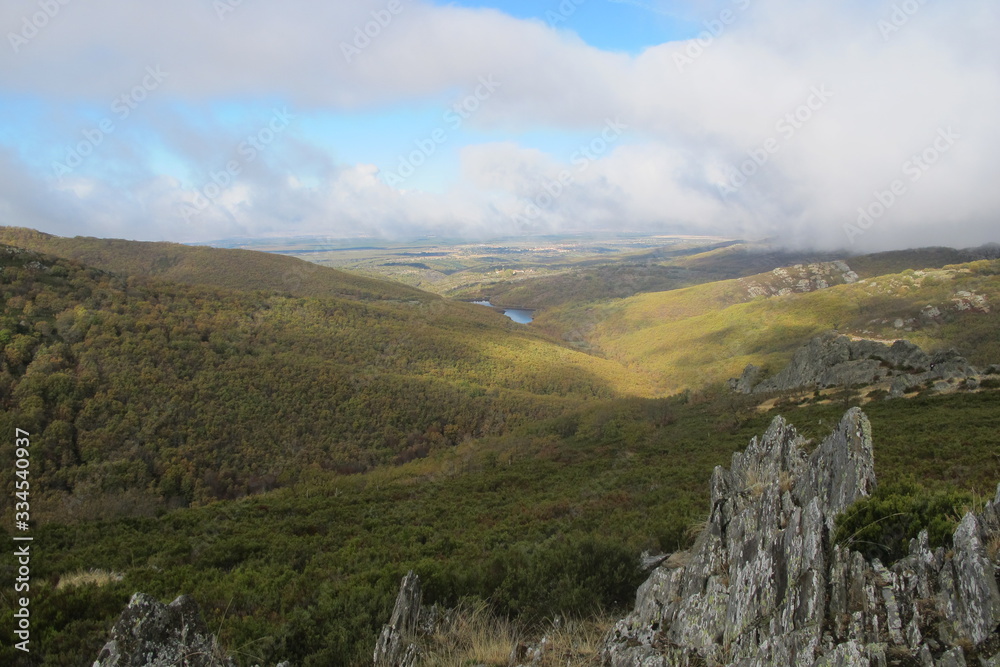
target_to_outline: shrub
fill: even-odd
[[[836,519],[835,542],[860,552],[868,558],[878,558],[887,566],[908,555],[909,540],[916,538],[921,530],[927,529],[931,547],[950,546],[953,533],[962,512],[962,507],[971,503],[972,499],[969,495],[952,491],[929,491],[910,481],[880,487],[869,497],[858,501]]]

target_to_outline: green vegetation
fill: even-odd
[[[584,615],[603,609],[611,614],[630,604],[639,575],[630,566],[641,549],[674,550],[688,545],[688,527],[706,515],[710,472],[764,430],[775,413],[754,415],[737,428],[728,420],[728,396],[696,393],[688,399],[615,401],[520,427],[508,436],[470,441],[402,466],[347,477],[319,471],[294,486],[243,499],[172,511],[159,517],[44,524],[37,532],[37,617],[44,664],[76,664],[75,656],[92,656],[131,593],[139,589],[167,600],[181,593],[193,593],[228,647],[240,650],[244,664],[286,658],[303,665],[362,664],[390,611],[400,577],[412,567],[424,578],[427,601],[451,605],[463,600],[486,600],[500,616],[517,614],[535,621],[566,613]],[[953,497],[957,488],[991,496],[1000,472],[995,450],[1000,418],[1000,397],[993,392],[877,402],[865,407],[873,423],[877,474],[887,489],[915,474],[932,497]],[[781,412],[809,438],[824,437],[843,414],[841,405],[805,405]],[[61,577],[94,568],[123,573],[124,578],[100,586],[57,587]]]
[[[943,269],[882,276],[853,284],[839,285],[818,291],[767,297],[751,295],[749,285],[766,285],[770,275],[718,282],[673,291],[645,294],[603,304],[572,305],[547,311],[536,318],[534,326],[555,335],[561,335],[649,377],[661,392],[673,392],[738,376],[748,363],[778,371],[801,345],[817,334],[832,329],[863,337],[894,340],[903,336],[927,350],[955,347],[975,365],[985,366],[1000,361],[1000,315],[992,304],[1000,303],[1000,260],[984,260]],[[927,315],[927,306],[938,309],[937,315]],[[897,318],[911,331],[897,328]]]
[[[235,249],[229,250],[169,243],[148,243],[87,237],[64,238],[18,227],[0,227],[0,243],[77,261],[92,267],[120,275],[154,277],[161,280],[239,290],[268,290],[304,297],[335,297],[366,300],[385,300],[430,302],[434,299],[428,293],[399,284],[370,278],[321,266],[286,256]]]
[[[950,547],[953,533],[965,510],[973,505],[973,497],[970,493],[954,491],[938,491],[931,493],[912,481],[880,486],[871,496],[856,503],[837,519],[835,542],[843,546],[860,552],[868,558],[879,558],[887,567],[909,554],[909,543],[923,530],[927,530],[930,547]]]
[[[32,432],[33,642],[29,665],[89,665],[133,591],[140,590],[165,600],[190,593],[240,664],[367,665],[378,629],[388,618],[400,578],[411,568],[423,577],[426,601],[467,609],[473,625],[504,619],[526,631],[548,627],[554,615],[612,617],[634,601],[639,551],[684,549],[708,509],[708,477],[780,413],[813,441],[825,437],[859,396],[849,391],[831,401],[787,397],[769,412],[711,382],[739,372],[749,359],[778,364],[812,331],[906,313],[966,290],[995,300],[998,263],[986,261],[946,270],[891,276],[808,294],[748,301],[735,281],[553,311],[549,327],[578,316],[581,336],[598,343],[611,359],[587,355],[534,328],[515,325],[491,310],[325,269],[294,289],[281,286],[282,257],[179,247],[180,262],[152,269],[174,246],[112,242],[103,255],[99,239],[57,239],[9,229],[51,255],[0,248],[0,433]],[[985,391],[869,402],[881,492],[841,521],[841,539],[878,543],[881,558],[891,558],[914,530],[929,524],[937,541],[968,494],[992,495],[999,476],[1000,393]],[[985,358],[999,345],[992,313],[953,311],[914,333],[916,342],[953,342]],[[725,249],[670,259],[700,271],[740,249]],[[0,506],[0,540],[10,538],[12,481],[7,474]],[[11,627],[13,609],[9,596],[0,598],[0,625]],[[12,438],[0,441],[0,465],[11,470]],[[11,647],[3,646],[0,664],[19,664]],[[649,397],[686,387],[687,391],[668,398]],[[0,569],[10,581],[10,559]]]
[[[0,248],[4,309],[0,321],[3,348],[0,360],[0,427],[9,431],[16,425],[35,434],[34,492],[54,514],[90,518],[128,513],[148,514],[165,505],[175,506],[241,496],[293,483],[312,470],[361,471],[378,464],[405,461],[474,437],[502,433],[518,422],[556,415],[585,401],[631,391],[637,383],[614,363],[571,351],[484,308],[434,299],[427,303],[386,304],[343,299],[308,299],[263,292],[234,291],[115,276],[70,261]],[[0,459],[9,470],[11,450],[0,450]],[[11,494],[6,493],[0,507],[9,510]],[[6,479],[5,491],[13,491],[13,479]]]

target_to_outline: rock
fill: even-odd
[[[1000,375],[1000,365],[992,365],[987,367],[983,374],[987,375]]]
[[[878,341],[866,340],[853,340],[834,331],[817,336],[796,352],[788,366],[772,377],[759,382],[760,369],[749,365],[741,378],[729,380],[729,388],[745,394],[795,390],[799,389],[871,385],[884,380],[893,379],[892,396],[902,396],[906,389],[930,380],[964,380],[980,373],[954,350],[950,350],[929,355],[909,341],[897,340],[890,346]]]
[[[374,666],[379,667],[413,667],[417,664],[419,656],[419,648],[409,641],[417,629],[420,620],[422,603],[422,589],[419,577],[411,570],[402,581],[389,624],[385,625],[377,642],[374,654]]]
[[[802,437],[779,416],[764,435],[733,456],[730,469],[716,468],[710,482],[710,519],[684,563],[661,564],[638,589],[634,611],[618,622],[604,640],[600,656],[606,667],[676,667],[694,665],[737,665],[741,667],[891,665],[965,665],[969,649],[985,658],[1000,652],[1000,592],[997,588],[995,554],[985,548],[1000,536],[1000,493],[979,515],[967,514],[955,531],[953,550],[929,549],[926,530],[911,542],[908,556],[888,568],[839,544],[831,544],[835,517],[875,488],[872,436],[868,419],[856,408],[848,411],[832,435],[807,456]]]
[[[748,364],[745,368],[740,378],[729,379],[729,385],[730,389],[739,393],[749,394],[758,383],[762,373],[762,369],[752,364]]]
[[[657,553],[655,554],[645,551],[640,556],[640,568],[644,571],[649,571],[665,562],[670,556],[670,554]]]
[[[220,649],[215,636],[211,634],[203,622],[198,606],[190,597],[180,596],[168,605],[142,593],[136,593],[112,629],[111,637],[101,651],[92,667],[172,667],[180,665],[187,667],[235,667],[235,663]]]

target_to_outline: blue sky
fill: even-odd
[[[689,10],[657,0],[581,0],[578,5],[574,0],[564,3],[559,0],[524,0],[507,2],[465,2],[441,3],[473,8],[495,8],[517,18],[541,20],[558,29],[570,31],[592,46],[605,50],[625,52],[635,54],[646,48],[667,42],[692,38],[704,28],[692,16],[697,10]]]
[[[439,232],[472,238],[601,229],[779,238],[791,245],[890,247],[916,239],[929,243],[970,244],[994,237],[997,165],[988,148],[1000,140],[995,118],[1000,107],[998,7],[971,0],[923,5],[902,15],[893,1],[796,4],[791,0],[572,0],[432,3],[425,0],[366,0],[328,5],[292,0],[279,5],[191,0],[128,9],[111,0],[64,4],[37,28],[38,0],[11,0],[0,8],[0,26],[8,39],[0,58],[0,223],[33,226],[53,233],[194,241],[240,236],[299,235],[405,237]],[[856,226],[884,190],[905,176],[906,159],[934,149],[935,136],[960,136],[900,198],[863,230]]]

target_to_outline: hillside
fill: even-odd
[[[832,329],[864,337],[892,340],[904,337],[930,351],[953,346],[975,365],[988,365],[1000,361],[1000,342],[997,338],[998,315],[993,305],[1000,299],[1000,260],[985,260],[939,269],[912,271],[860,280],[837,263],[791,267],[741,279],[717,282],[674,291],[644,294],[613,302],[570,306],[542,313],[536,320],[536,327],[651,375],[664,393],[689,389],[737,376],[747,364],[776,368],[786,364],[794,351],[816,334]]]
[[[214,274],[192,269],[199,283],[97,268],[73,259],[0,245],[0,350],[0,432],[30,431],[35,642],[31,665],[89,665],[131,594],[141,590],[163,601],[191,594],[237,664],[371,665],[371,652],[401,576],[411,568],[421,576],[427,604],[462,605],[539,637],[557,621],[623,615],[641,579],[637,555],[686,549],[704,521],[709,499],[704,480],[779,414],[800,426],[804,438],[820,441],[859,398],[849,395],[764,404],[714,383],[738,374],[749,360],[778,367],[812,334],[835,326],[873,337],[905,336],[926,347],[954,343],[975,363],[996,362],[999,261],[985,261],[863,280],[837,262],[818,262],[747,277],[543,312],[539,327],[516,325],[490,309],[431,296],[399,300],[377,280],[367,292],[310,297],[275,288],[234,289],[208,283]],[[879,437],[874,454],[880,484],[909,490],[885,503],[940,499],[930,522],[952,529],[962,506],[991,491],[1000,472],[995,454],[1000,394],[986,386],[944,395],[917,387],[904,398],[873,401],[864,406]],[[548,334],[575,318],[580,344],[591,344],[608,358],[586,354]],[[5,475],[0,537],[10,538],[15,478]],[[248,277],[271,255],[238,254]],[[0,466],[13,470],[13,439],[0,443]],[[15,608],[0,598],[0,625],[11,626]],[[147,244],[124,245],[125,253],[146,253]],[[20,665],[7,645],[0,662]],[[14,575],[10,559],[0,566],[4,577]]]
[[[727,464],[752,436],[761,434],[778,412],[755,415],[733,428],[728,398],[694,395],[690,401],[618,401],[585,406],[562,417],[522,426],[506,437],[473,440],[400,467],[345,477],[318,470],[294,486],[242,499],[171,511],[158,517],[44,524],[35,533],[40,556],[32,574],[39,659],[49,664],[85,665],[97,655],[115,620],[136,590],[166,601],[188,593],[200,604],[209,626],[244,666],[289,660],[296,665],[369,665],[380,626],[388,619],[400,577],[413,568],[425,582],[425,602],[453,606],[463,598],[487,603],[498,615],[547,633],[547,619],[588,617],[596,608],[617,616],[633,605],[635,587],[643,578],[634,565],[640,551],[669,552],[690,546],[691,527],[702,526],[710,505],[707,481],[715,466]],[[949,515],[991,492],[1000,473],[994,454],[1000,421],[997,392],[883,401],[866,406],[877,440],[874,463],[881,486],[919,478],[922,489],[947,494]],[[786,407],[780,414],[802,427],[804,437],[822,440],[837,423],[844,409],[839,404]],[[0,607],[0,623],[9,623],[14,610]],[[10,648],[0,648],[0,662],[10,658]]]
[[[169,281],[239,290],[268,290],[306,297],[337,297],[364,300],[410,300],[429,302],[436,298],[425,292],[397,283],[379,280],[320,266],[298,259],[275,254],[236,249],[225,249],[160,242],[144,242],[86,237],[59,237],[29,229],[16,227],[0,227],[0,243],[74,260],[119,275],[147,276]]]
[[[712,282],[752,276],[784,267],[824,264],[845,260],[862,279],[911,269],[940,268],[947,265],[1000,257],[1000,247],[992,246],[963,250],[944,248],[928,248],[854,256],[844,253],[804,251],[791,251],[761,243],[730,242],[691,248],[676,249],[669,246],[653,250],[632,253],[610,260],[592,260],[557,269],[555,275],[539,276],[529,275],[480,283],[445,292],[451,297],[486,299],[497,305],[538,309],[624,298],[642,293],[673,290]]]
[[[301,298],[269,292],[236,291],[107,273],[72,261],[0,245],[4,307],[0,320],[0,426],[10,430],[16,425],[34,434],[40,455],[35,461],[34,494],[47,497],[36,517],[89,517],[152,513],[165,507],[236,497],[293,483],[312,470],[357,472],[377,465],[405,461],[474,437],[503,434],[515,423],[559,414],[589,400],[650,391],[639,379],[616,364],[566,348],[483,307],[437,299],[391,303],[339,298]],[[12,495],[7,493],[0,504],[9,513]],[[12,450],[3,449],[4,465],[12,464]]]

